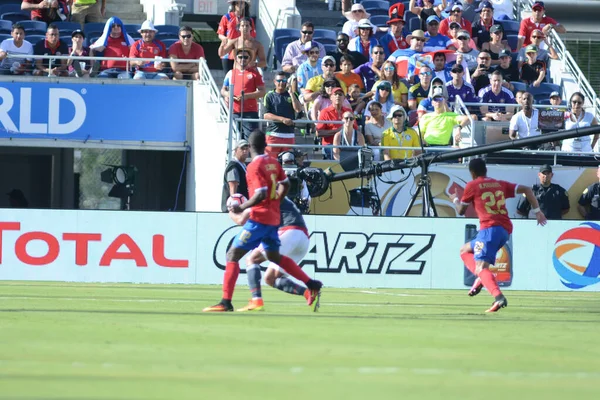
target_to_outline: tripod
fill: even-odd
[[[417,189],[411,199],[403,215],[404,216],[408,216],[419,194],[422,194],[422,207],[421,216],[426,217],[436,217],[438,216],[431,192],[431,180],[428,173],[429,164],[425,158],[425,150],[419,124],[417,124],[418,136],[422,153],[418,158],[421,169],[421,174],[417,183]]]

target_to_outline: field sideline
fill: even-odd
[[[324,289],[320,313],[311,313],[301,297],[284,294],[269,288],[264,290],[266,311],[258,313],[203,314],[200,310],[220,299],[220,286],[48,283],[44,282],[0,282],[0,399],[394,399],[598,399],[600,376],[600,293],[568,292],[506,292],[510,307],[495,314],[484,314],[493,300],[485,291],[475,298],[469,298],[464,291],[372,289]],[[247,287],[237,287],[233,304],[240,309],[248,300]]]

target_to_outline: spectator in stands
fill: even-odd
[[[349,37],[344,33],[340,32],[337,36],[337,47],[335,51],[328,52],[327,55],[332,56],[335,60],[339,71],[341,67],[341,57],[344,56],[350,59],[353,66],[358,66],[368,62],[369,58],[364,56],[360,53],[355,51],[348,51]]]
[[[331,97],[332,105],[320,111],[318,118],[319,121],[341,121],[345,112],[353,113],[350,108],[343,107],[344,93],[341,88],[335,88],[332,92]],[[317,137],[321,139],[322,145],[332,145],[335,134],[342,130],[342,126],[339,124],[325,123],[317,123],[316,126]],[[333,153],[330,148],[324,148],[323,151],[324,159],[331,160]],[[353,124],[357,124],[355,120]]]
[[[389,19],[386,23],[389,27],[388,32],[379,39],[379,43],[383,46],[386,57],[387,58],[398,49],[405,49],[409,47],[406,37],[406,33],[403,29],[405,25],[403,17],[399,10],[404,8],[402,3],[398,3],[391,6],[389,10]]]
[[[517,103],[517,104],[521,105],[522,101],[522,98],[523,94],[527,91],[523,90],[517,90],[515,93],[515,99]]]
[[[175,59],[195,60],[195,61],[205,57],[204,49],[201,45],[193,41],[193,31],[191,27],[187,26],[184,26],[179,29],[179,41],[171,45],[168,52],[170,58]],[[188,79],[197,80],[199,79],[199,64],[196,62],[175,62],[171,61],[170,65],[173,72],[173,79],[176,80]]]
[[[405,49],[399,49],[390,55],[389,59],[393,61],[401,57],[410,57],[416,54],[420,54],[424,53],[424,48],[425,44],[429,39],[422,30],[416,30],[406,37],[410,44],[410,47]]]
[[[34,55],[69,55],[69,50],[67,44],[59,39],[60,35],[58,27],[54,24],[49,24],[46,33],[46,38],[41,40],[36,44],[34,46]],[[59,60],[48,58],[43,59],[36,59],[33,75],[38,76],[67,76],[67,59]]]
[[[452,42],[452,44],[449,48],[449,49],[454,50],[458,49],[461,44],[461,42],[457,37],[459,33],[459,32],[463,31],[459,23],[453,22],[449,25],[449,37]],[[468,44],[469,48],[478,48],[473,40],[474,39],[469,39]]]
[[[552,166],[545,164],[540,167],[538,175],[540,184],[534,184],[532,188],[534,195],[538,201],[540,208],[548,220],[561,220],[563,215],[569,212],[570,205],[567,191],[559,185],[551,182],[553,175]],[[518,204],[516,210],[517,214],[528,218],[531,209],[531,205],[524,195],[519,197]]]
[[[371,48],[379,44],[378,40],[374,37],[375,29],[372,25],[368,19],[362,19],[358,25],[358,36],[350,40],[348,47],[348,49],[352,51],[356,51],[360,53],[365,57],[369,57]]]
[[[530,45],[526,47],[526,62],[521,66],[520,71],[520,80],[530,85],[537,87],[543,82],[546,75],[546,66],[544,62],[537,59],[537,54],[538,48],[534,45]]]
[[[350,105],[353,110],[355,115],[361,115],[368,101],[369,101],[367,96],[363,95],[360,88],[357,84],[353,84],[348,87],[347,99]]]
[[[371,104],[375,102],[379,103],[381,106],[383,114],[386,115],[390,111],[394,104],[394,99],[391,93],[391,89],[392,87],[390,82],[383,80],[376,86],[374,86],[374,90],[376,88],[372,101],[368,103],[364,114],[367,118],[371,116]]]
[[[232,195],[237,193],[241,194],[247,198],[249,198],[246,176],[246,159],[250,156],[248,140],[239,140],[235,146],[234,153],[232,158],[227,165],[224,174],[222,196],[222,212],[228,212],[226,203],[228,198]]]
[[[137,31],[142,34],[142,38],[134,42],[130,49],[129,58],[153,58],[157,61],[130,61],[130,65],[137,69],[132,79],[169,79],[165,73],[161,72],[166,65],[162,60],[167,58],[167,50],[165,44],[161,41],[155,38],[157,32],[151,20],[147,20],[142,23],[141,28]]]
[[[489,53],[485,52],[479,52],[477,59],[477,66],[474,71],[471,72],[471,84],[474,88],[476,94],[477,93],[480,98],[479,91],[484,88],[490,85],[490,80],[489,76],[491,64],[491,57]]]
[[[347,88],[354,84],[358,85],[361,90],[365,89],[364,88],[364,83],[361,77],[357,73],[353,72],[353,66],[352,62],[350,58],[343,55],[340,59],[341,67],[341,71],[335,73],[336,80],[337,79],[345,84]]]
[[[430,67],[426,66],[422,66],[419,71],[419,82],[409,88],[408,95],[408,105],[410,110],[416,110],[419,104],[423,99],[428,97],[430,85],[433,77],[433,73]]]
[[[359,130],[356,123],[356,119],[352,111],[348,111],[343,112],[342,119],[344,123],[341,129],[334,136],[333,141],[333,145],[340,146],[365,146],[365,140],[362,133]],[[333,158],[338,161],[341,161],[351,157],[356,157],[358,150],[356,149],[345,149],[337,147],[333,149]]]
[[[428,18],[432,16],[437,16],[440,20],[442,17],[442,12],[446,7],[446,0],[442,0],[440,4],[434,7],[434,0],[410,0],[409,5],[409,11],[414,14],[418,16],[421,21],[421,29],[426,32],[427,28],[427,22]]]
[[[307,83],[304,91],[303,92],[303,97],[305,104],[309,104],[313,102],[320,94],[324,84],[326,80],[331,78],[335,79],[334,75],[335,71],[335,60],[330,56],[325,56],[322,60],[322,67],[323,73],[310,79]],[[343,82],[338,82],[344,93],[348,90]]]
[[[509,52],[512,50],[506,41],[502,41],[503,29],[501,25],[497,24],[490,27],[489,34],[491,35],[491,39],[489,39],[480,46],[481,50],[487,52],[491,57],[491,64],[496,65],[500,64],[500,59],[499,61],[500,53],[504,50]]]
[[[265,68],[267,64],[266,57],[263,45],[251,35],[252,29],[252,23],[250,17],[238,17],[238,28],[240,35],[236,38],[225,41],[222,41],[218,51],[219,56],[222,58],[228,53],[228,59],[233,59],[235,52],[238,48],[243,48],[251,50],[256,56],[256,60],[252,60],[248,67],[250,68],[256,66],[260,68]]]
[[[433,57],[434,70],[432,71],[435,76],[440,78],[444,83],[449,81],[453,78],[450,73],[450,68],[446,64],[446,52],[436,52]]]
[[[562,106],[562,101],[561,94],[557,91],[553,91],[549,96],[549,101],[550,105],[557,106],[553,109],[563,109],[565,108],[560,106]]]
[[[105,24],[102,36],[90,46],[90,52],[92,56],[96,53],[101,53],[106,57],[129,57],[130,47],[135,41],[127,33],[123,23],[118,17],[111,17]],[[95,62],[90,76],[94,76],[96,70],[100,69],[99,78],[112,78],[127,79],[132,77],[127,70],[127,61],[102,60],[101,65],[99,60]]]
[[[503,86],[512,91],[514,91],[514,86],[509,82],[514,81],[519,81],[520,77],[520,73],[517,67],[516,63],[512,63],[512,55],[510,51],[505,49],[499,53],[499,58],[500,64],[495,67],[492,71],[493,72],[497,71],[501,73],[504,81]]]
[[[496,71],[491,74],[490,85],[479,92],[481,103],[493,103],[516,104],[513,94],[509,89],[503,87],[503,81],[502,74],[498,71]],[[514,113],[514,107],[489,106],[485,105],[480,107],[483,120],[490,121],[510,121]]]
[[[288,44],[285,51],[282,61],[282,69],[290,74],[295,72],[300,64],[306,60],[307,56],[303,52],[306,43],[313,41],[314,29],[314,23],[307,21],[302,24],[301,29],[301,38]],[[319,58],[323,58],[326,54],[324,46],[320,43],[316,42],[320,51]]]
[[[298,89],[304,89],[307,83],[310,79],[323,73],[322,64],[322,60],[319,58],[320,52],[319,48],[316,42],[313,41],[305,43],[304,52],[307,55],[307,59],[298,66],[296,73]]]
[[[441,21],[439,29],[439,33],[446,36],[449,36],[449,27],[452,22],[456,22],[461,25],[461,29],[466,30],[470,34],[472,31],[472,25],[470,21],[464,18],[462,14],[463,10],[463,5],[459,2],[455,2],[451,7],[449,17]]]
[[[541,130],[539,128],[539,111],[533,108],[533,95],[528,92],[523,92],[520,103],[522,110],[518,112],[511,118],[509,128],[509,136],[512,140],[520,138],[531,137],[536,136],[541,134]]]
[[[479,102],[479,98],[475,95],[475,91],[472,85],[466,82],[464,79],[465,70],[462,64],[455,64],[451,70],[452,80],[446,84],[446,88],[448,93],[448,99],[447,99],[450,103],[454,103],[457,96],[458,96],[465,102]]]
[[[468,116],[459,115],[453,112],[447,110],[446,100],[442,88],[437,88],[433,91],[432,98],[434,107],[434,111],[423,115],[419,121],[420,131],[426,146],[447,146],[451,144],[453,138],[456,145],[461,141],[460,129],[470,123]]]
[[[60,22],[67,19],[69,16],[68,0],[22,0],[21,7],[22,10],[30,10],[31,14],[31,20],[42,21],[47,23]]]
[[[71,20],[81,24],[83,29],[84,24],[88,22],[104,22],[106,6],[106,0],[74,0],[72,6],[72,16]]]
[[[74,58],[67,61],[69,77],[84,77],[89,78],[91,69],[91,64],[89,60],[83,59],[78,59]],[[81,56],[85,57],[89,56],[89,48],[84,46],[85,35],[81,28],[73,31],[71,35],[72,39],[72,47],[68,50],[71,57]]]
[[[463,8],[462,16],[467,20],[473,23],[475,21],[479,18],[477,8],[481,0],[464,0],[458,1],[450,0],[449,5],[444,11],[449,13],[454,5],[454,4],[459,3],[457,4],[462,4]],[[493,0],[496,2],[501,0]]]
[[[582,92],[576,92],[571,95],[570,102],[570,110],[565,121],[565,129],[569,130],[579,128],[583,128],[598,125],[598,122],[593,113],[587,112],[584,109],[585,97]],[[571,152],[592,152],[598,141],[599,135],[596,134],[592,136],[585,136],[577,138],[565,139],[563,141],[561,150]]]
[[[596,221],[600,220],[600,183],[596,182],[585,189],[579,199],[577,208],[581,216],[587,221]],[[600,180],[600,166],[599,166],[596,174],[598,179]]]
[[[532,17],[521,20],[519,32],[519,37],[517,49],[531,44],[531,32],[536,29],[541,29],[544,35],[548,36],[551,30],[553,29],[560,33],[566,33],[566,29],[554,19],[544,15],[545,13],[545,5],[543,1],[536,1],[532,6]]]
[[[530,38],[531,38],[531,44],[537,46],[538,50],[537,55],[537,60],[542,61],[547,64],[549,59],[558,60],[559,57],[556,51],[551,45],[547,36],[540,30],[536,29],[532,31]],[[526,59],[526,47],[522,47],[518,53],[517,60],[519,64],[519,68],[525,63]],[[544,42],[548,50],[544,49],[540,47]]]
[[[434,111],[434,108],[432,98],[433,94],[438,88],[442,90],[444,98],[448,99],[448,94],[446,86],[444,80],[438,77],[434,77],[431,83],[429,92],[428,97],[422,100],[419,104],[417,110],[417,114],[418,118],[427,113]],[[446,105],[446,111],[451,111],[447,104]]]
[[[471,40],[469,32],[465,30],[462,30],[457,33],[458,45],[456,53],[461,55],[466,62],[469,70],[474,71],[478,65],[477,58],[479,54],[479,50],[475,48],[470,47],[470,40]]]
[[[478,49],[482,50],[484,44],[490,41],[491,28],[495,26],[494,15],[494,9],[492,4],[489,0],[485,0],[481,2],[479,7],[476,11],[480,13],[479,18],[473,25],[471,35]],[[499,43],[506,40],[503,34],[503,31],[501,25],[499,25],[501,29],[499,32]]]
[[[240,36],[240,33],[238,29],[238,19],[242,17],[250,17],[250,0],[228,0],[230,7],[228,13],[221,18],[217,31],[218,36],[221,42],[226,42],[230,39],[234,39]],[[229,58],[229,54],[225,54],[222,58],[222,62],[223,72],[226,73],[233,68],[234,60]],[[251,20],[252,28],[250,34],[252,37],[256,37],[256,33],[254,21]]]
[[[341,82],[335,78],[327,78],[324,82],[320,90],[319,96],[314,100],[312,107],[310,111],[310,115],[312,120],[317,120],[320,111],[323,109],[328,107],[332,104],[331,99],[331,95],[335,88],[340,88],[344,89]],[[351,108],[351,105],[348,100],[344,98],[343,101],[343,107]]]
[[[268,123],[266,131],[267,146],[266,151],[271,155],[275,157],[281,152],[290,150],[290,148],[284,147],[271,147],[270,144],[286,144],[293,145],[295,141],[294,120],[297,114],[302,111],[302,106],[297,96],[292,90],[288,82],[289,75],[283,71],[278,71],[274,78],[274,90],[268,92],[264,98],[264,119],[273,121]]]
[[[419,137],[416,131],[412,128],[408,127],[408,116],[403,106],[395,105],[387,116],[387,120],[391,120],[392,126],[383,132],[381,142],[382,146],[390,147],[394,146],[401,147],[420,147]],[[383,156],[384,160],[399,159],[405,159],[420,154],[420,150],[383,149]]]
[[[370,115],[364,126],[366,143],[371,147],[377,147],[381,145],[381,141],[384,131],[392,127],[391,121],[385,117],[389,114],[382,111],[382,103],[375,101],[370,102],[368,107]],[[375,160],[379,161],[381,159],[381,155],[379,149],[373,148]],[[397,106],[392,106],[391,110]]]
[[[371,93],[376,94],[378,86],[381,82],[388,81],[391,85],[393,100],[395,104],[399,104],[404,107],[408,107],[408,89],[405,83],[401,80],[396,72],[396,68],[393,62],[387,60],[383,65],[381,71],[380,77],[381,79],[374,84]]]
[[[24,56],[33,54],[33,45],[25,39],[26,34],[22,25],[18,23],[12,24],[11,34],[12,38],[3,40],[0,44],[0,75],[20,75],[31,70],[30,68],[32,59],[29,59],[25,57],[13,58],[8,58],[7,55],[22,55]]]
[[[349,11],[344,12],[344,16],[349,20],[343,24],[342,32],[352,39],[358,36],[358,29],[359,21],[370,18],[370,14],[366,12],[362,4],[358,3],[359,4],[353,4]]]
[[[439,25],[440,19],[435,15],[428,17],[427,22],[427,31],[425,35],[428,39],[423,49],[424,52],[432,52],[444,50],[453,44],[450,38],[438,33],[439,29]]]
[[[356,73],[361,76],[365,87],[366,91],[370,91],[372,88],[375,82],[379,77],[381,73],[381,69],[385,60],[385,53],[383,47],[380,45],[376,45],[371,48],[371,55],[372,61],[368,61],[368,62],[359,66],[352,71]]]
[[[233,116],[236,118],[258,119],[258,99],[263,97],[265,93],[264,83],[261,74],[254,68],[247,68],[251,58],[253,56],[249,50],[239,48],[236,52],[236,61],[233,69],[229,71],[225,77],[221,93],[226,103],[229,104],[230,92],[231,85],[233,88]],[[256,122],[244,121],[240,123],[240,132],[243,138],[247,138],[253,130],[259,126]]]

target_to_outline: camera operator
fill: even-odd
[[[304,155],[300,153],[294,153],[290,151],[287,151],[280,154],[279,160],[290,182],[290,188],[287,195],[288,198],[293,201],[303,214],[307,214],[310,207],[311,199],[306,182],[299,177],[299,172],[302,168],[302,166],[299,162],[295,161]]]

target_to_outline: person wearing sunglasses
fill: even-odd
[[[428,39],[423,49],[426,52],[433,52],[446,50],[446,49],[453,44],[450,38],[446,36],[439,33],[439,25],[440,21],[439,16],[435,15],[427,18],[426,24],[427,26],[426,30],[425,35]]]
[[[264,96],[265,92],[265,86],[261,74],[254,68],[247,68],[253,56],[252,52],[248,49],[238,49],[236,52],[236,61],[233,69],[228,72],[224,79],[223,85],[220,93],[229,107],[230,89],[233,85],[233,114],[234,118],[239,118],[258,119],[258,100]],[[238,122],[238,127],[243,139],[248,138],[253,130],[258,129],[258,123],[247,121]]]
[[[240,31],[238,30],[239,24],[239,19],[242,17],[250,17],[250,0],[228,0],[229,6],[230,4],[228,13],[222,16],[217,31],[218,36],[222,43],[226,43],[230,39],[235,39],[241,35]],[[234,54],[225,53],[225,54],[222,58],[222,67],[225,74],[233,68],[234,60]],[[254,21],[250,19],[251,23],[250,35],[256,38],[256,33]]]
[[[461,3],[457,1],[455,1],[450,10],[449,16],[440,22],[439,33],[445,36],[449,36],[449,27],[451,23],[455,22],[459,24],[462,27],[460,28],[472,33],[472,25],[470,21],[463,16],[463,7]]]
[[[270,144],[282,144],[293,145],[295,142],[294,118],[302,111],[302,106],[297,96],[293,91],[288,83],[289,75],[283,71],[278,71],[275,76],[273,81],[275,89],[267,93],[264,98],[264,119],[269,120],[266,131],[266,135],[267,145],[266,152],[275,158],[279,153],[290,150],[290,148],[284,147],[271,147]]]
[[[448,100],[450,103],[454,103],[457,96],[461,98],[463,102],[479,102],[479,98],[475,94],[475,90],[472,85],[465,81],[465,75],[466,72],[462,64],[455,64],[451,70],[452,80],[445,85],[448,93]]]
[[[337,46],[335,50],[328,52],[327,55],[331,56],[335,59],[337,67],[336,71],[341,71],[341,58],[344,57],[350,59],[353,66],[359,66],[367,62],[368,62],[369,58],[364,56],[361,52],[353,51],[348,50],[349,39],[348,35],[342,32],[339,32],[336,39]]]
[[[357,67],[352,71],[360,75],[363,81],[366,91],[370,91],[372,88],[375,81],[379,79],[379,75],[381,71],[382,66],[385,60],[385,53],[383,47],[380,45],[374,45],[371,50],[371,55],[372,61],[368,61],[368,62]]]
[[[337,87],[332,89],[330,97],[332,103],[331,106],[322,109],[318,115],[317,121],[342,121],[343,115],[346,113],[352,113],[351,109],[343,106],[345,98],[342,88]],[[322,145],[333,145],[334,135],[342,130],[342,126],[339,124],[335,124],[327,122],[320,122],[316,124],[316,133]],[[323,148],[322,152],[325,160],[333,160],[333,153],[331,148]],[[354,119],[354,129],[358,129],[358,125]]]
[[[428,97],[429,93],[430,85],[432,81],[433,76],[433,72],[429,66],[422,66],[418,73],[419,78],[419,82],[413,85],[409,88],[408,95],[408,104],[410,110],[416,110],[420,102],[424,99]]]
[[[328,107],[332,104],[331,97],[332,92],[336,88],[341,88],[341,83],[338,79],[334,78],[327,78],[324,82],[321,89],[318,97],[314,101],[310,110],[310,118],[313,120],[317,120],[320,111]],[[345,97],[343,100],[343,107],[348,108],[352,108],[350,103]]]
[[[565,129],[569,130],[578,128],[582,128],[599,125],[594,113],[586,112],[584,108],[585,96],[580,92],[576,92],[571,95],[569,102],[570,110],[565,121]],[[592,136],[590,135],[577,138],[565,139],[562,144],[562,151],[575,152],[593,152],[598,142],[599,135],[596,134]]]
[[[323,73],[322,64],[322,60],[319,58],[320,52],[317,42],[311,41],[305,44],[304,53],[307,56],[306,60],[299,65],[296,73],[297,81],[297,88],[301,90],[305,88],[307,83],[310,79]]]
[[[536,1],[532,6],[532,13],[530,18],[525,18],[521,20],[519,31],[519,37],[517,49],[528,46],[531,42],[531,35],[532,31],[537,29],[542,30],[543,36],[548,36],[551,30],[555,30],[558,33],[565,33],[567,32],[564,26],[560,24],[554,19],[545,15],[545,5],[543,1]]]
[[[256,55],[256,59],[251,60],[249,67],[254,67],[265,68],[267,64],[265,52],[263,45],[256,38],[251,35],[252,29],[252,23],[249,17],[244,16],[238,18],[238,25],[237,29],[241,34],[237,37],[226,41],[222,41],[218,51],[219,56],[223,58],[228,54],[228,59],[234,60],[235,56],[235,51],[239,48],[244,48],[249,49]]]
[[[538,47],[537,60],[544,61],[547,65],[549,59],[558,60],[559,57],[556,51],[549,41],[547,36],[540,30],[537,29],[532,31],[531,36],[531,44],[532,44]],[[517,60],[519,69],[526,61],[526,47],[524,47],[519,49]],[[541,45],[545,45],[546,48],[542,48]]]
[[[538,88],[544,80],[546,75],[546,65],[544,62],[537,59],[538,46],[530,45],[525,48],[526,58],[526,62],[520,67],[520,80],[523,82]]]
[[[446,104],[447,100],[444,96],[444,91],[440,88],[436,88],[432,94],[432,100],[434,108],[433,112],[424,114],[419,121],[420,134],[423,136],[424,143],[428,146],[447,146],[453,143],[456,145],[461,141],[461,129],[470,123],[469,117],[465,115],[460,115],[456,113],[449,111]]]
[[[326,52],[324,46],[320,43],[313,40],[314,30],[315,30],[314,25],[311,21],[307,21],[302,24],[300,32],[300,37],[299,39],[288,44],[285,50],[281,65],[283,70],[291,74],[297,71],[300,64],[306,60],[307,56],[303,52],[304,49],[307,42],[315,42],[319,48],[319,58],[322,58],[326,56]]]
[[[335,68],[336,70],[335,60],[330,56],[326,56],[322,59],[321,66],[323,73],[310,79],[307,83],[305,88],[302,93],[305,104],[309,106],[309,111],[312,107],[312,102],[314,102],[321,93],[323,87],[326,82],[331,79],[335,79]],[[335,80],[343,90],[345,94],[347,90],[346,85],[342,82]]]
[[[388,147],[394,146],[401,147],[420,147],[418,133],[412,128],[408,126],[408,116],[405,110],[402,106],[396,105],[388,112],[387,119],[392,122],[392,126],[384,131],[381,141],[381,145]],[[384,160],[399,159],[404,159],[413,157],[421,153],[420,150],[383,149],[383,156]]]
[[[365,146],[365,140],[362,133],[360,132],[356,123],[356,119],[352,111],[345,111],[342,115],[342,121],[344,122],[341,128],[334,136],[333,141],[333,145],[340,146]],[[337,147],[333,149],[333,156],[334,160],[341,161],[352,157],[356,157],[358,149],[354,148],[341,148]]]
[[[475,71],[479,64],[477,58],[479,54],[479,50],[470,46],[471,38],[469,33],[465,30],[460,30],[457,35],[458,43],[456,54],[462,56],[462,59],[466,62],[467,66],[470,71]]]
[[[374,36],[375,31],[376,27],[373,26],[368,19],[363,19],[359,21],[358,28],[358,36],[350,40],[348,47],[349,51],[356,51],[362,54],[363,56],[368,57],[371,52],[371,48],[379,44],[378,40]]]
[[[406,49],[399,49],[392,53],[388,59],[395,60],[401,57],[410,57],[416,54],[420,54],[424,53],[424,48],[425,44],[429,39],[422,30],[414,30],[411,34],[407,36],[407,40],[410,44],[410,47]],[[409,72],[408,76],[412,75],[409,67]]]
[[[381,161],[381,151],[376,147],[380,146],[384,131],[392,127],[391,121],[386,118],[387,113],[383,112],[381,103],[376,101],[371,101],[368,106],[367,105],[370,116],[365,123],[364,128],[366,142],[373,150],[374,157],[376,161]],[[395,106],[392,106],[391,110]]]
[[[179,31],[179,41],[170,46],[169,51],[169,57],[173,59],[198,60],[200,58],[204,58],[205,56],[203,47],[199,44],[193,41],[193,31],[191,27],[187,26],[182,26]],[[199,64],[196,62],[184,63],[186,62],[175,62],[171,61],[170,63],[174,80],[188,79],[197,80],[199,79]]]
[[[472,37],[478,49],[482,50],[485,43],[487,43],[494,38],[494,33],[496,33],[497,39],[497,43],[501,43],[508,44],[501,25],[498,24],[494,19],[494,8],[491,1],[485,0],[480,3],[480,7],[476,10],[479,14],[479,19],[472,25]],[[496,32],[492,32],[492,28],[496,28]]]
[[[384,82],[391,84],[392,95],[394,103],[401,105],[404,107],[408,107],[408,88],[404,82],[400,78],[396,72],[395,64],[391,61],[385,61],[381,69],[380,76],[380,80],[375,83],[371,92],[375,94],[379,85]]]
[[[350,10],[343,13],[347,20],[343,25],[342,32],[346,34],[350,39],[354,39],[358,34],[358,28],[359,22],[363,19],[370,19],[371,14],[366,11],[363,5],[359,3],[354,3]]]
[[[434,77],[431,83],[428,97],[420,101],[418,105],[417,111],[417,115],[419,118],[425,114],[434,111],[434,108],[432,98],[434,91],[440,89],[443,93],[443,97],[448,98],[448,92],[443,79],[439,77]],[[448,106],[446,111],[451,111]]]
[[[389,20],[385,22],[389,27],[387,33],[380,37],[379,42],[383,47],[387,58],[398,49],[405,49],[410,46],[406,38],[409,32],[404,30],[405,22],[403,18],[404,12],[404,6],[402,3],[398,3],[389,8]]]

